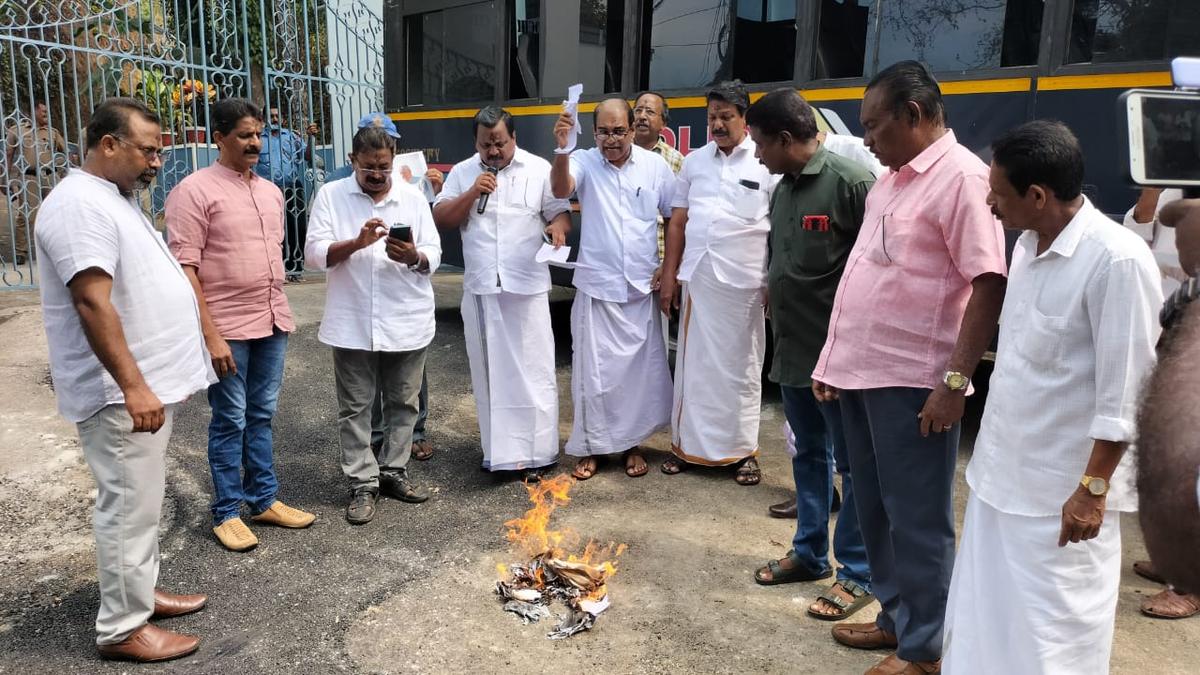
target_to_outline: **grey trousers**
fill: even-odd
[[[342,456],[341,467],[354,489],[362,487],[378,487],[379,471],[403,473],[410,458],[413,430],[418,414],[418,404],[426,352],[425,348],[407,352],[377,352],[336,348],[333,352],[336,387],[339,407],[338,420]],[[377,457],[371,447],[371,412],[373,400],[381,396],[383,400],[383,409],[389,434]]]
[[[956,423],[949,432],[920,436],[917,416],[930,393],[929,389],[894,387],[877,389],[841,391],[839,397],[859,522],[872,574],[872,590],[883,607],[875,623],[898,637],[898,657],[908,661],[931,661],[941,658],[944,618],[955,552],[953,485],[961,425]]]
[[[83,454],[95,478],[98,490],[93,516],[96,544],[100,605],[95,625],[98,644],[118,643],[148,621],[154,609],[154,595],[159,569],[159,524],[165,488],[165,451],[172,431],[174,405],[165,406],[165,424],[155,433],[132,433],[133,422],[124,405],[114,404],[105,407],[77,425]]]

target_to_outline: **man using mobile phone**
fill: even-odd
[[[377,497],[381,495],[411,503],[425,502],[429,493],[415,485],[407,473],[426,352],[435,332],[434,299],[430,276],[440,263],[441,247],[428,204],[419,192],[390,182],[395,142],[382,127],[359,128],[352,142],[353,175],[324,185],[313,203],[305,257],[327,273],[327,295],[319,339],[333,348],[342,470],[350,481],[352,494],[345,515],[351,524],[365,524],[374,517]],[[381,395],[388,436],[376,451],[371,445],[371,410],[373,400]],[[408,240],[402,239],[404,226],[410,228]],[[395,237],[388,235],[397,226]]]
[[[461,229],[465,267],[462,308],[466,343],[481,434],[484,468],[490,471],[521,470],[527,479],[537,479],[543,469],[557,461],[559,450],[557,383],[554,359],[555,353],[548,298],[551,282],[547,263],[534,260],[545,238],[556,247],[564,245],[570,225],[568,200],[554,197],[549,187],[550,163],[517,147],[513,117],[499,106],[487,106],[473,118],[477,153],[453,167],[432,211],[436,223],[443,229]]]

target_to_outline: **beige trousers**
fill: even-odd
[[[116,404],[107,406],[77,425],[84,456],[96,480],[98,491],[93,517],[97,554],[100,606],[96,621],[97,644],[118,643],[147,622],[153,612],[154,594],[159,568],[159,524],[165,487],[165,452],[172,430],[174,406],[166,406],[165,425],[155,433],[131,433],[133,422],[124,405]]]

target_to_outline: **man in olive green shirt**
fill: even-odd
[[[865,166],[827,151],[818,140],[814,110],[791,88],[769,93],[748,109],[746,120],[760,160],[771,173],[783,175],[771,198],[768,277],[768,304],[775,351],[769,377],[780,385],[786,417],[797,439],[793,470],[797,496],[797,527],[792,549],[784,559],[774,560],[754,574],[757,582],[766,585],[823,579],[833,574],[828,558],[828,524],[833,491],[834,458],[842,478],[843,503],[834,534],[834,554],[840,565],[836,583],[807,609],[810,615],[825,620],[844,619],[871,601],[869,565],[858,524],[838,405],[817,402],[811,390],[811,375],[825,341],[837,286],[862,222],[866,196],[875,179]]]

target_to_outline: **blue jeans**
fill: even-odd
[[[834,555],[841,566],[837,571],[837,579],[852,581],[869,590],[872,578],[855,506],[853,481],[850,476],[840,410],[837,403],[819,403],[809,387],[780,386],[785,415],[796,437],[796,455],[792,462],[797,500],[797,527],[793,542],[793,550],[801,566],[813,574],[829,571],[830,565],[828,560],[830,511],[833,493],[833,474],[835,467],[842,479],[842,508],[838,515],[834,533]]]
[[[273,463],[273,443],[272,424],[282,380],[288,334],[276,329],[270,337],[228,341],[238,372],[226,376],[207,390],[212,413],[209,431],[208,455],[214,490],[211,508],[214,526],[239,515],[241,505],[244,501],[255,515],[264,511],[275,501],[278,485]]]

